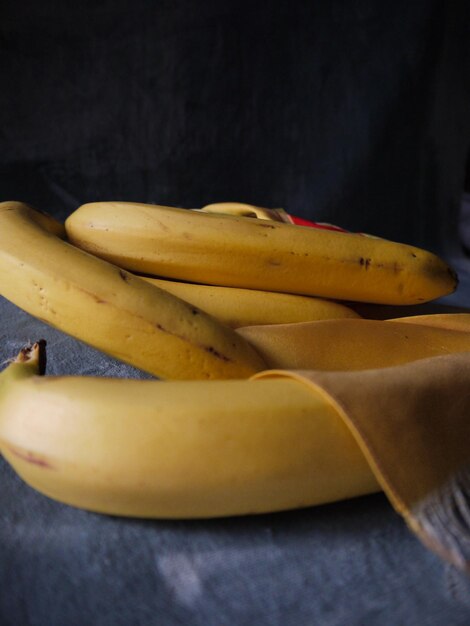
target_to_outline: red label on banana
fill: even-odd
[[[321,222],[317,222],[289,214],[283,208],[265,208],[244,203],[234,202],[225,202],[208,205],[199,210],[203,212],[226,214],[237,216],[270,220],[319,229],[354,234],[358,234],[374,238],[378,238],[365,233],[353,233],[333,224]]]
[[[350,232],[338,226],[328,223],[316,222],[292,215],[288,214],[288,216],[290,219],[291,223],[298,225],[311,227],[320,229],[336,231],[341,232]]]
[[[365,233],[360,232],[358,233],[353,233],[336,225],[328,223],[322,222],[316,222],[300,217],[295,216],[287,213],[283,210],[284,216],[284,221],[289,222],[295,225],[304,226],[320,229],[326,230],[346,233],[353,234],[357,234],[368,237],[374,238],[378,238],[378,237]]]

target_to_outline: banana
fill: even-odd
[[[147,277],[142,277],[148,282],[200,308],[232,328],[263,324],[291,323],[324,319],[345,318],[359,318],[358,314],[351,309],[339,303],[318,298],[257,290],[186,283]]]
[[[195,518],[262,513],[318,504],[378,491],[379,486],[355,439],[337,412],[323,395],[292,379],[209,381],[147,381],[82,377],[50,377],[37,375],[40,347],[37,343],[0,374],[0,451],[15,470],[29,485],[50,497],[70,505],[113,515],[167,518]]]
[[[0,294],[31,314],[69,334],[115,357],[160,377],[180,379],[244,378],[264,368],[264,363],[247,342],[233,331],[199,309],[125,271],[91,255],[61,240],[49,231],[57,229],[50,220],[46,225],[43,217],[27,205],[17,202],[0,203]]]
[[[135,272],[198,283],[292,293],[335,299],[388,304],[414,304],[428,301],[453,292],[457,283],[456,274],[447,264],[432,253],[410,246],[361,235],[310,228],[273,221],[144,204],[119,202],[97,202],[83,205],[68,217],[65,224],[69,240],[77,246]]]
[[[244,203],[234,202],[224,202],[220,203],[215,203],[207,205],[200,209],[192,209],[208,213],[213,213],[256,218],[291,223],[290,219],[283,209],[270,209]]]
[[[236,331],[253,345],[266,362],[269,368],[292,369],[311,369],[337,371],[342,370],[356,370],[388,367],[430,357],[453,353],[470,351],[470,333],[443,327],[435,327],[406,322],[357,319],[340,319],[299,323],[245,327]]]

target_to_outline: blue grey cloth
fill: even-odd
[[[470,621],[470,580],[446,565],[420,544],[382,494],[314,508],[261,516],[199,521],[146,521],[110,517],[78,510],[48,499],[24,484],[4,461],[0,459],[0,625],[5,626],[232,626],[365,625],[467,626]],[[149,376],[112,359],[33,318],[0,297],[0,362],[14,356],[25,343],[43,338],[48,341],[48,375],[92,375],[142,378]],[[470,306],[470,290],[450,300]]]
[[[470,618],[470,584],[421,545],[381,494],[320,507],[262,516],[199,521],[145,521],[110,517],[78,510],[40,495],[21,481],[4,461],[0,461],[0,625],[5,626],[142,626],[159,625],[229,626],[238,625],[295,626],[306,624],[330,626],[356,625],[468,625]],[[44,338],[48,341],[48,373],[141,377],[140,373],[35,320],[6,301],[0,299],[0,361],[13,356],[26,341]]]

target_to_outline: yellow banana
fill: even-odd
[[[45,224],[43,218],[31,208],[19,202],[5,202],[0,204],[0,294],[31,314],[75,337],[137,367],[164,378],[194,379],[215,378],[244,378],[264,368],[262,360],[243,338],[210,316],[167,292],[157,288],[113,265],[86,253],[61,240],[50,232],[53,226]]]
[[[234,202],[222,202],[207,205],[200,209],[195,209],[203,212],[256,218],[291,223],[287,215],[283,209],[270,209],[244,203]]]
[[[0,374],[0,452],[28,484],[52,498],[79,507],[108,514],[147,517],[192,518],[260,513],[313,505],[377,491],[379,487],[355,439],[336,411],[323,395],[292,379],[212,381],[147,381],[78,377],[45,377],[36,375],[38,351],[37,345]]]
[[[452,292],[456,286],[456,275],[445,262],[429,252],[410,246],[370,237],[340,232],[328,231],[271,221],[136,203],[114,202],[98,202],[83,205],[66,220],[67,235],[73,244],[135,272],[200,283],[311,295],[326,298],[389,304],[412,304],[431,300]]]
[[[388,367],[430,357],[453,353],[470,351],[470,334],[456,330],[397,321],[382,321],[358,319],[341,319],[299,323],[245,327],[236,331],[254,346],[267,363],[269,368],[292,369],[345,370],[357,370]]]
[[[215,286],[180,282],[148,277],[142,277],[148,282],[200,308],[229,326],[235,328],[243,326],[266,324],[289,323],[324,319],[347,318],[359,318],[358,314],[351,309],[339,303],[323,299],[297,295],[238,288]]]

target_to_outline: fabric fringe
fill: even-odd
[[[406,517],[409,524],[415,531],[426,546],[464,572],[470,575],[470,465],[458,471],[443,486],[431,493],[412,508]]]

